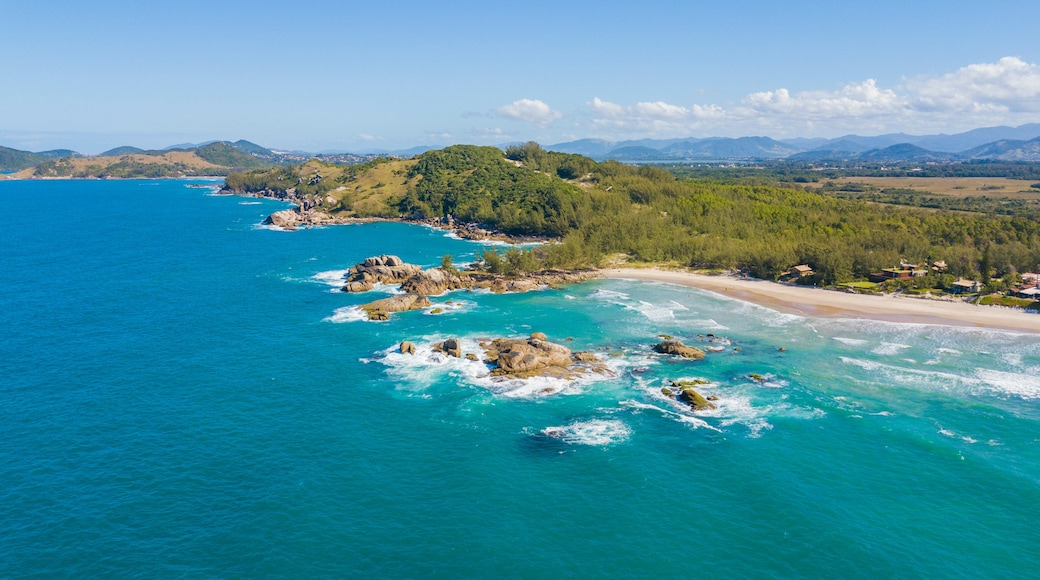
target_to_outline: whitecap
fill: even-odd
[[[622,442],[628,439],[631,434],[631,430],[624,422],[614,419],[591,419],[593,420],[577,421],[566,425],[548,427],[539,432],[543,435],[557,439],[570,444],[597,446],[604,446]]]
[[[337,288],[342,287],[345,283],[346,274],[350,271],[346,269],[338,269],[336,270],[330,270],[317,273],[310,277],[313,280]]]
[[[369,321],[367,314],[359,306],[348,306],[336,309],[332,315],[324,319],[325,322],[340,323],[363,321]]]
[[[244,202],[239,202],[239,205],[261,205],[262,203],[263,202],[255,201],[242,201]]]
[[[729,330],[729,327],[723,325],[712,319],[703,319],[701,320],[693,320],[688,323],[689,326],[693,326],[700,329],[707,330]]]
[[[620,300],[629,300],[630,296],[625,293],[611,290],[599,289],[589,295],[589,298],[606,301],[613,302]]]
[[[648,302],[640,301],[638,305],[626,305],[626,308],[637,311],[653,322],[664,322],[674,320],[674,314],[672,309],[664,306],[658,306]]]
[[[1040,398],[1040,381],[1034,373],[1027,374],[1001,371],[979,368],[974,372],[974,378],[981,382],[993,390],[1000,393],[1016,395],[1028,399],[1035,399]]]
[[[624,400],[619,402],[620,406],[642,411],[652,411],[674,420],[691,426],[694,428],[705,428],[722,433],[721,429],[713,426],[706,421],[690,414],[667,409],[654,405],[633,400]]]
[[[855,346],[859,346],[867,344],[867,340],[853,338],[839,337],[833,337],[833,340],[840,342],[847,345]]]
[[[872,353],[880,355],[896,355],[904,349],[910,348],[910,346],[908,345],[896,343],[889,343],[883,342],[881,345],[871,350]]]

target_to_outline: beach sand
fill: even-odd
[[[961,302],[915,298],[893,295],[867,295],[781,284],[757,279],[746,279],[725,275],[716,276],[667,270],[626,268],[602,269],[601,274],[607,278],[642,280],[676,284],[705,290],[771,308],[778,311],[812,317],[857,318],[886,321],[988,328],[1022,332],[1040,333],[1040,314],[1009,308],[974,305]]]

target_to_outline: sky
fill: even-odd
[[[298,2],[183,0],[175,2],[0,0],[0,145],[35,151],[64,147],[91,155],[122,144],[155,149],[178,143],[245,139],[277,150],[365,151],[467,143],[487,145],[533,140],[547,145],[584,138],[625,139],[764,135],[777,138],[859,135],[958,133],[972,128],[1040,122],[1040,43],[1036,35],[1040,1],[876,0],[869,2],[768,1],[611,3],[582,1],[474,2]]]

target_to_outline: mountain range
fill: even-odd
[[[767,137],[659,139],[645,139],[614,142],[600,139],[585,139],[545,146],[547,150],[585,155],[600,160],[639,161],[715,160],[738,159],[789,159],[793,161],[915,161],[920,162],[989,159],[1008,161],[1040,161],[1040,124],[1035,123],[1014,127],[1003,126],[977,129],[958,134],[914,135],[899,133],[874,136],[847,135],[831,139],[815,138],[798,138],[777,140]]]
[[[958,134],[914,135],[897,133],[874,136],[847,135],[831,139],[819,138],[797,138],[777,140],[765,136],[655,139],[616,141],[585,139],[545,146],[546,150],[584,155],[597,160],[613,159],[625,162],[706,161],[766,159],[782,159],[805,162],[947,162],[977,160],[1040,162],[1040,122],[1016,127],[1002,126],[976,129]],[[78,165],[107,167],[132,160],[137,163],[163,164],[171,153],[193,153],[210,165],[207,169],[221,168],[229,171],[272,165],[303,162],[313,158],[336,163],[358,163],[380,156],[410,157],[434,148],[427,145],[403,150],[376,150],[357,153],[338,151],[307,152],[270,149],[245,140],[175,144],[161,150],[146,150],[131,146],[116,147],[95,156],[86,156],[67,149],[36,152],[18,150],[0,146],[0,172],[20,171],[61,160],[88,159]]]

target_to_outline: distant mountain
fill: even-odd
[[[1035,123],[1014,127],[1002,126],[976,129],[953,135],[935,135],[922,137],[910,142],[933,151],[961,152],[1000,140],[1029,140],[1040,137],[1040,124]]]
[[[147,152],[145,150],[131,146],[121,146],[109,150],[99,154],[100,157],[115,156],[119,156],[135,154],[142,154]]]
[[[163,151],[178,150],[189,150],[202,147],[216,142],[220,140],[213,140],[200,143],[182,143],[168,146],[162,149]]]
[[[76,152],[66,149],[52,150],[40,152],[36,152],[24,151],[0,146],[0,171],[6,172],[19,171],[56,158],[79,156]]]
[[[546,146],[546,150],[564,153],[578,154],[596,158],[601,157],[618,147],[618,143],[601,139],[590,139],[592,138]]]
[[[790,161],[804,162],[823,161],[843,161],[855,158],[859,155],[859,152],[837,149],[814,149],[809,151],[805,151],[788,156],[786,159]]]
[[[661,150],[643,146],[626,146],[611,150],[606,155],[597,156],[602,159],[610,159],[620,161],[659,161],[669,159],[669,156]]]
[[[784,144],[803,151],[818,148],[831,140],[824,138],[789,138],[787,139],[779,139],[778,141]]]
[[[990,159],[1006,161],[1040,161],[1040,138],[1035,138],[1028,141],[1016,140],[1001,140],[985,144],[962,153],[964,155],[973,159]]]
[[[877,149],[865,152],[859,155],[856,159],[864,161],[936,162],[943,161],[950,161],[956,158],[954,154],[934,152],[909,143],[901,143],[881,149]]]
[[[781,158],[797,153],[798,149],[767,137],[742,137],[740,138],[715,138],[693,141],[681,141],[666,147],[662,150],[673,158],[707,159],[744,158]]]

